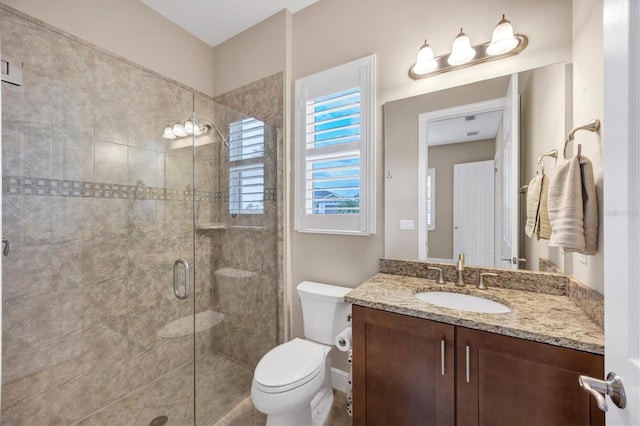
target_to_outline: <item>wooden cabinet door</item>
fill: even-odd
[[[597,377],[604,376],[604,357],[592,354],[485,332],[457,327],[456,332],[457,379],[456,389],[457,425],[475,425],[545,425],[604,425],[604,416],[590,395],[580,389],[577,378],[581,374]]]
[[[353,305],[353,425],[396,425],[453,425],[455,420],[454,407],[454,326]]]

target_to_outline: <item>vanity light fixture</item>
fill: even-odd
[[[435,70],[439,65],[438,61],[434,58],[434,54],[432,49],[425,38],[425,41],[418,53],[417,59],[416,63],[413,68],[414,72],[418,74],[427,74]]]
[[[513,28],[510,21],[503,15],[493,32],[491,40],[492,41],[472,46],[469,38],[461,29],[452,45],[451,53],[435,57],[432,49],[426,41],[419,50],[416,62],[409,70],[409,77],[416,80],[432,76],[481,63],[500,59],[515,55],[524,50],[528,44],[528,39],[525,35],[513,33]]]
[[[449,65],[456,66],[464,64],[470,61],[474,58],[476,54],[476,50],[471,47],[471,43],[469,37],[464,33],[462,27],[459,33],[454,41],[452,45],[452,50],[447,60]]]
[[[208,121],[202,120],[194,122],[190,120],[188,120],[183,123],[179,122],[174,124],[175,125],[165,127],[163,133],[162,138],[171,140],[185,138],[194,135],[197,137],[208,135],[211,131],[213,126]]]

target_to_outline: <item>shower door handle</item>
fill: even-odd
[[[187,298],[189,293],[190,285],[190,268],[188,262],[184,259],[179,259],[174,262],[173,267],[173,290],[174,294],[177,298],[182,300]],[[178,281],[179,281],[178,272],[178,267],[180,264],[184,264],[184,293],[180,293]]]
[[[8,256],[10,247],[9,244],[9,240],[6,238],[2,238],[2,253],[4,256]]]

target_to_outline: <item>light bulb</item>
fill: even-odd
[[[194,124],[191,120],[187,120],[184,125],[184,130],[187,135],[192,135],[194,132]]]
[[[187,136],[187,133],[186,133],[183,125],[179,123],[177,123],[173,125],[173,134],[178,138]]]
[[[452,50],[450,55],[448,59],[448,63],[453,66],[461,65],[470,61],[474,58],[476,54],[475,50],[471,47],[471,43],[469,37],[463,32],[461,28],[459,33],[454,41],[452,45]]]
[[[515,49],[518,44],[518,39],[514,38],[513,28],[509,20],[506,19],[504,13],[501,20],[493,31],[491,43],[486,47],[486,53],[491,56],[503,54]]]
[[[164,129],[162,137],[166,139],[175,139],[176,137],[174,134],[171,126],[168,126],[164,128]]]
[[[438,66],[438,61],[434,59],[434,54],[432,49],[429,45],[426,40],[418,52],[416,63],[413,68],[413,72],[416,74],[426,74],[431,72],[435,70]]]

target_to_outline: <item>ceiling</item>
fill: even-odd
[[[494,111],[467,115],[430,122],[427,128],[428,146],[456,143],[467,142],[490,139],[494,139],[497,134],[498,127],[501,122],[502,114],[502,110]]]
[[[213,47],[251,27],[285,8],[294,13],[314,3],[319,0],[140,0],[146,5],[203,41]]]

